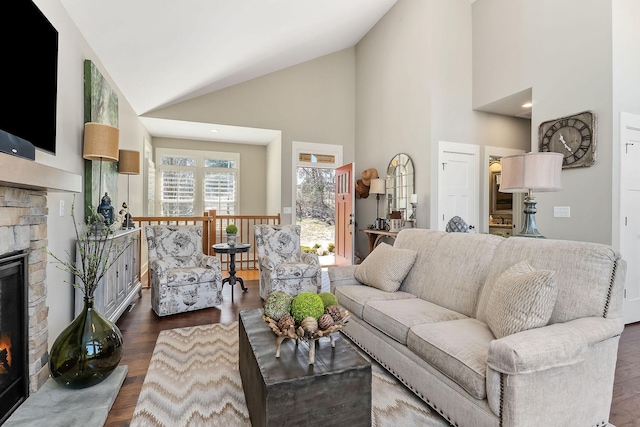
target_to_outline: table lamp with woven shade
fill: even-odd
[[[530,153],[501,157],[501,181],[499,191],[507,193],[527,193],[524,201],[525,207],[524,211],[525,217],[523,227],[518,236],[540,238],[545,238],[538,230],[535,222],[536,202],[532,192],[550,192],[562,190],[561,177],[563,156],[559,153],[545,152],[532,152]]]
[[[99,173],[99,185],[98,200],[100,201],[102,197],[102,161],[114,162],[118,161],[119,135],[119,129],[109,125],[100,123],[88,122],[85,123],[84,136],[83,158],[88,160],[100,162]]]
[[[369,193],[376,195],[376,219],[375,226],[376,230],[383,230],[385,221],[379,217],[379,204],[380,196],[385,193],[385,180],[378,178],[374,179],[371,179],[370,184],[370,188]]]
[[[140,174],[140,151],[120,149],[119,154],[118,173],[127,175],[127,197],[126,206],[122,206],[127,210],[121,227],[124,229],[135,228],[129,212],[130,180],[130,176]]]

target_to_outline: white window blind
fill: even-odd
[[[161,191],[162,193],[162,216],[194,216],[195,191],[195,172],[183,171],[162,171]]]
[[[157,149],[158,163],[160,210],[162,216],[197,216],[210,209],[214,209],[221,214],[236,214],[238,210],[238,199],[239,153],[206,152],[189,150]]]

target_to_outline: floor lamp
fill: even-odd
[[[126,206],[122,206],[127,209],[122,225],[122,229],[126,229],[135,228],[129,212],[130,200],[130,175],[140,175],[140,151],[121,149],[119,151],[118,174],[127,174],[127,195]]]
[[[506,193],[527,193],[524,200],[525,207],[524,212],[525,216],[522,231],[516,236],[540,238],[545,238],[538,230],[535,222],[536,202],[532,192],[552,192],[561,190],[561,176],[563,155],[559,153],[545,152],[532,152],[530,153],[501,157],[501,181],[499,191]]]
[[[102,161],[114,162],[118,161],[119,135],[119,129],[109,125],[100,123],[88,122],[84,126],[83,158],[88,160],[100,162],[99,171],[99,181],[98,204],[102,197]],[[109,221],[106,217],[104,221]]]
[[[376,194],[376,213],[375,230],[384,230],[384,221],[379,216],[379,205],[380,195],[385,194],[385,180],[379,178],[371,179],[369,194]]]

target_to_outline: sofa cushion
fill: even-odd
[[[501,274],[493,287],[487,306],[487,323],[494,335],[499,338],[526,330],[543,326],[547,324],[552,313],[557,295],[557,287],[553,277],[555,272],[548,270],[536,270],[525,260],[514,265]]]
[[[486,308],[493,284],[506,269],[520,261],[527,260],[535,269],[555,271],[554,279],[558,286],[558,295],[549,324],[564,322],[577,318],[594,316],[611,318],[622,316],[623,286],[614,286],[610,279],[624,278],[625,264],[620,262],[620,252],[607,245],[589,242],[581,242],[546,239],[534,239],[522,237],[512,237],[504,240],[495,253],[479,303],[476,318],[486,322]]]
[[[475,316],[478,299],[487,276],[496,249],[506,239],[500,236],[485,234],[461,233],[447,233],[438,242],[432,256],[426,260],[427,265],[419,268],[426,269],[427,273],[422,279],[422,291],[417,295],[421,298],[470,317]]]
[[[404,299],[417,298],[415,295],[400,291],[396,292],[387,292],[365,285],[344,285],[335,288],[335,295],[338,300],[339,304],[352,314],[362,319],[364,306],[370,301],[381,300],[387,300]]]
[[[202,252],[202,227],[191,225],[152,225],[146,229],[151,229],[154,237],[154,249],[158,258],[162,259],[173,258],[180,259],[183,267],[191,266],[195,266],[195,257]]]
[[[365,306],[363,312],[363,319],[398,342],[406,345],[407,335],[410,327],[420,324],[460,319],[466,318],[466,316],[418,298],[404,300],[385,300],[369,301]]]
[[[488,326],[484,323],[471,318],[457,320],[417,325],[410,328],[407,338],[407,346],[413,352],[459,385],[475,398],[481,400],[486,398],[486,381],[487,357],[489,346],[494,337]]]
[[[416,258],[416,251],[408,249],[402,249],[396,248],[386,243],[382,242],[373,250],[355,270],[354,275],[356,279],[365,284],[387,292],[394,292],[398,290],[404,278],[414,263]]]
[[[436,246],[439,240],[448,234],[446,232],[435,230],[410,228],[412,229],[404,229],[399,232],[394,243],[394,248],[415,250],[417,252],[416,261],[403,281],[400,290],[411,293],[415,295],[420,295],[424,284],[424,279],[429,273],[429,260],[433,257]]]

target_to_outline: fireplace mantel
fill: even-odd
[[[82,192],[82,176],[77,174],[62,170],[33,161],[8,154],[0,153],[0,185],[19,188],[43,191],[64,192]]]

